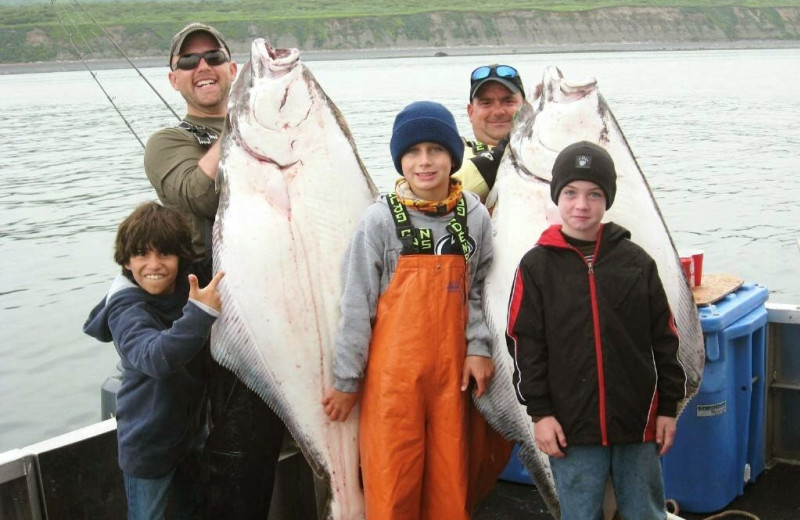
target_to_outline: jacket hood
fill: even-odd
[[[113,338],[108,322],[109,313],[116,305],[121,304],[131,305],[140,302],[145,302],[153,308],[157,314],[161,314],[172,321],[180,316],[181,310],[176,317],[169,315],[174,308],[182,309],[182,305],[176,304],[187,301],[188,294],[188,282],[185,273],[180,273],[177,278],[175,290],[170,295],[152,295],[143,290],[137,285],[121,274],[115,278],[107,294],[90,312],[89,316],[83,326],[83,332],[92,337],[102,342],[111,342]]]

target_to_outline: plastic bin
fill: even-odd
[[[677,501],[682,511],[700,513],[714,512],[723,508],[744,491],[744,484],[753,481],[765,468],[765,354],[767,313],[764,305],[769,293],[763,286],[747,284],[715,305],[699,309],[699,314],[705,340],[706,360],[702,382],[698,394],[690,401],[680,417],[674,446],[662,460],[666,497]]]
[[[503,480],[522,484],[535,485],[529,472],[522,463],[518,455],[519,445],[515,445],[508,463],[501,474],[499,478]]]

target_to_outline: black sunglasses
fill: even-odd
[[[192,53],[181,55],[178,59],[173,68],[173,70],[177,69],[186,70],[192,70],[198,66],[201,59],[204,59],[209,66],[217,66],[229,61],[230,59],[224,51],[220,49],[198,53]]]
[[[492,76],[507,79],[513,79],[518,77],[518,71],[513,67],[506,65],[493,65],[491,66],[482,66],[475,69],[471,75],[471,81],[479,81]]]

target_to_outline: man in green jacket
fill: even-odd
[[[224,128],[229,92],[237,71],[227,43],[217,29],[193,22],[174,36],[171,47],[169,80],[173,88],[181,93],[187,104],[186,115],[179,125],[157,131],[147,141],[144,160],[146,174],[164,205],[176,208],[186,215],[192,226],[192,246],[198,261],[195,270],[203,285],[210,281],[212,268],[211,232],[219,200],[215,188],[220,152],[220,136]],[[207,478],[205,519],[235,519],[267,518],[276,467],[283,436],[283,424],[264,402],[232,373],[208,357],[207,379],[211,406],[211,431],[207,440],[204,455]]]

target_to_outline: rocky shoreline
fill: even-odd
[[[744,40],[740,41],[617,43],[505,46],[478,46],[387,48],[334,50],[313,50],[303,51],[303,60],[308,61],[319,61],[424,57],[471,56],[483,56],[525,54],[542,54],[600,52],[675,51],[800,48],[800,40]],[[86,66],[80,60],[64,61],[0,64],[0,75],[59,72],[85,70]],[[105,70],[125,68],[131,65],[123,58],[115,59],[87,60],[87,65],[93,70]],[[139,68],[166,66],[166,59],[162,57],[148,57],[146,58],[131,58],[131,62]],[[234,58],[239,64],[248,59],[248,55],[234,53]]]

